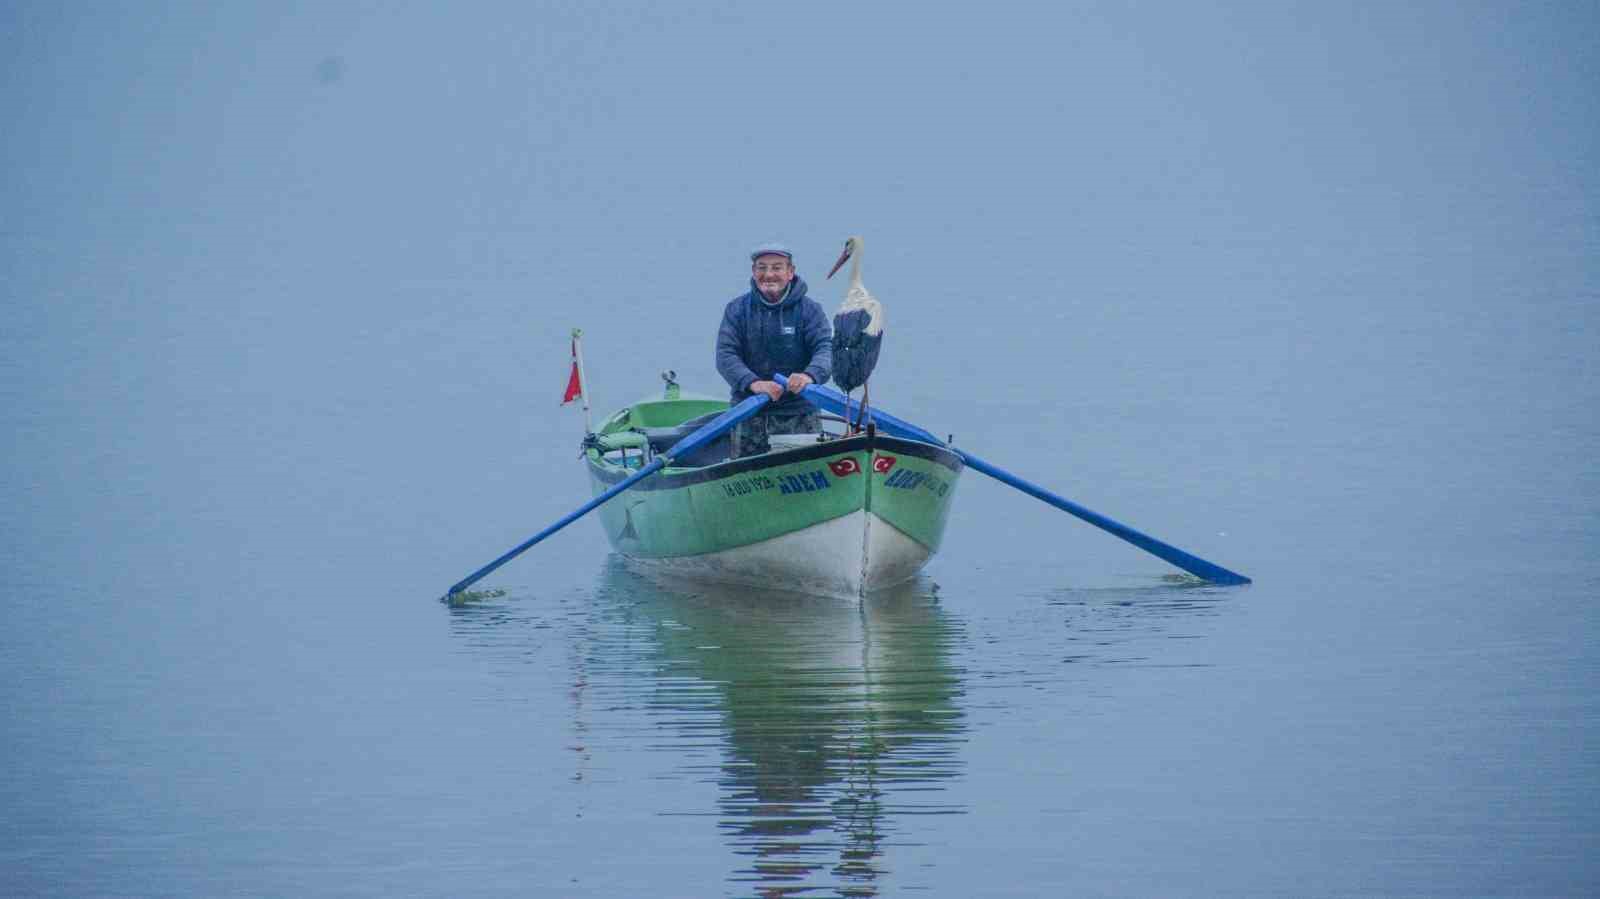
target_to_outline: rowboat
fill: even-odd
[[[888,435],[874,428],[854,433],[828,431],[826,424],[817,434],[771,435],[771,452],[730,460],[727,435],[679,459],[599,507],[601,524],[614,550],[636,569],[718,582],[852,598],[912,579],[939,549],[964,463],[961,455],[936,443]],[[584,460],[593,493],[598,497],[730,407],[726,400],[682,393],[670,382],[664,395],[638,401],[613,413],[584,443]]]
[[[669,369],[665,394],[618,410],[597,430],[587,426],[589,411],[575,329],[572,368],[564,402],[581,397],[586,421],[583,454],[594,496],[588,501],[451,586],[440,600],[452,604],[470,599],[469,587],[596,508],[613,549],[636,568],[730,583],[853,598],[911,579],[939,549],[959,476],[968,467],[1084,521],[1209,583],[1231,586],[1249,584],[1252,580],[1054,493],[964,449],[956,451],[925,429],[873,407],[864,431],[773,436],[769,453],[730,459],[728,431],[762,410],[766,395],[751,396],[736,405],[712,397],[682,395]],[[851,397],[824,385],[809,384],[800,393],[823,410],[860,421],[864,411]]]

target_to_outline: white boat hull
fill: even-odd
[[[622,554],[638,571],[773,589],[857,599],[869,592],[904,582],[916,576],[933,552],[869,510],[858,510],[828,521],[763,541],[701,555],[651,558]]]

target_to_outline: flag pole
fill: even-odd
[[[589,399],[587,393],[587,377],[584,369],[581,342],[582,330],[575,327],[571,332],[575,362],[578,368],[579,378],[579,393],[585,417],[585,433],[591,435],[593,431]]]

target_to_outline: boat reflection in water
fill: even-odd
[[[634,609],[659,621],[660,649],[673,676],[715,686],[713,701],[721,714],[720,825],[736,851],[751,861],[733,877],[769,895],[831,887],[857,895],[872,895],[887,836],[914,843],[913,816],[965,811],[942,800],[943,790],[929,787],[959,774],[965,725],[959,706],[963,686],[948,657],[958,629],[940,611],[930,581],[917,580],[898,590],[873,594],[860,603],[793,595],[754,595],[747,590],[658,582],[636,594],[650,597]],[[701,737],[706,691],[665,685],[651,705],[686,738]]]
[[[526,662],[530,652],[570,671],[574,742],[580,744],[578,788],[591,761],[613,767],[616,759],[643,752],[647,767],[671,766],[667,781],[715,784],[716,795],[697,807],[686,807],[676,789],[657,794],[666,821],[693,822],[712,815],[737,858],[729,877],[736,892],[774,896],[801,893],[875,895],[879,877],[889,870],[885,847],[917,842],[917,816],[962,813],[939,785],[963,772],[962,679],[950,660],[961,629],[940,610],[932,583],[922,578],[859,602],[643,577],[612,555],[594,591],[580,597],[484,603],[453,610],[453,628],[478,652]]]

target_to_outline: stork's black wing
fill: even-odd
[[[883,334],[868,335],[865,330],[870,322],[870,314],[862,308],[836,314],[833,319],[833,377],[839,389],[848,392],[865,383],[870,376],[878,360]]]

